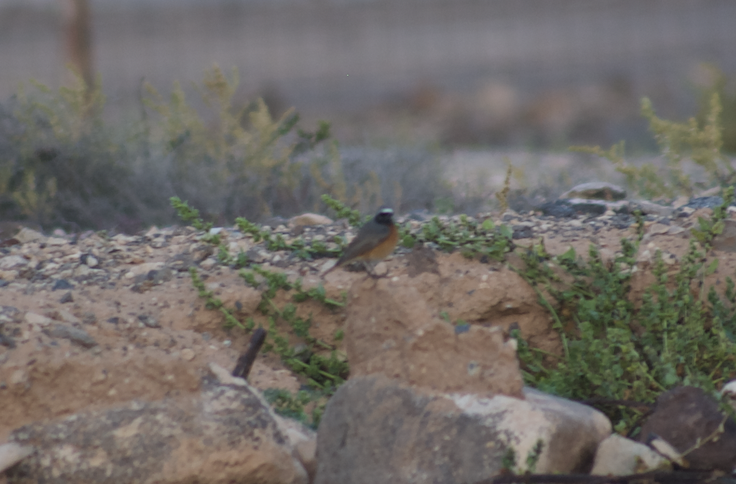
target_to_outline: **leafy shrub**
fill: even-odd
[[[104,228],[132,231],[148,225],[174,222],[168,199],[175,195],[196,205],[208,219],[223,223],[240,216],[256,222],[273,215],[289,216],[306,210],[319,211],[325,208],[320,196],[324,193],[363,211],[372,211],[386,201],[401,209],[429,208],[435,198],[449,192],[442,183],[438,157],[421,148],[376,150],[362,149],[340,150],[335,142],[329,142],[330,124],[321,121],[312,133],[299,128],[299,116],[291,109],[278,119],[273,119],[262,99],[238,108],[233,100],[239,82],[236,70],[228,76],[216,67],[206,72],[199,90],[208,110],[203,116],[192,107],[178,83],[166,100],[150,84],[144,87],[142,120],[128,125],[107,125],[103,119],[104,100],[98,84],[88,91],[81,79],[72,87],[55,91],[33,82],[0,107],[0,216],[6,219],[31,220],[45,227],[62,226],[69,229]]]
[[[723,144],[722,148],[723,152],[730,154],[736,154],[736,80],[732,78],[729,79],[722,71],[713,66],[705,66],[710,72],[713,78],[712,83],[701,91],[699,102],[699,112],[697,118],[701,124],[705,124],[710,110],[710,103],[714,94],[719,96],[722,107],[721,117],[722,135]]]
[[[590,153],[607,159],[616,165],[616,170],[625,175],[628,185],[636,190],[643,196],[649,198],[683,195],[692,196],[696,189],[708,188],[712,186],[728,186],[736,181],[736,173],[729,159],[721,152],[722,144],[722,128],[720,122],[722,108],[719,95],[715,92],[709,99],[707,112],[702,116],[700,121],[693,117],[684,123],[664,120],[656,116],[651,103],[646,97],[642,101],[642,114],[648,121],[666,163],[662,168],[650,163],[639,166],[634,166],[625,160],[624,145],[623,141],[606,150],[597,147],[574,146],[572,150]],[[690,174],[697,167],[705,176],[705,182],[695,182]]]

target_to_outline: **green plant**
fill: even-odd
[[[728,159],[721,152],[722,143],[720,117],[722,107],[718,93],[713,93],[708,101],[708,109],[700,116],[700,120],[693,118],[684,123],[665,120],[656,116],[651,101],[645,97],[642,101],[641,114],[646,118],[666,161],[665,168],[659,168],[650,162],[639,167],[627,163],[624,156],[624,141],[614,145],[608,150],[604,150],[599,147],[573,146],[571,150],[593,154],[607,159],[613,163],[618,171],[626,176],[627,184],[638,191],[643,197],[673,197],[680,194],[692,196],[696,188],[706,188],[710,186],[727,186],[736,180],[736,172]],[[704,183],[694,182],[685,167],[687,162],[691,162],[702,170],[707,177]]]
[[[710,65],[705,65],[712,82],[700,91],[699,101],[699,112],[697,116],[699,124],[706,124],[710,111],[710,104],[714,95],[717,95],[720,100],[722,107],[721,117],[722,135],[723,144],[722,148],[723,152],[732,154],[736,153],[736,84],[733,78],[729,78],[720,70],[714,66]]]
[[[318,427],[325,405],[324,396],[318,392],[301,390],[293,394],[286,389],[270,388],[263,391],[264,397],[279,415],[297,420],[313,429]],[[313,408],[310,416],[306,415],[306,407],[312,404]]]
[[[653,271],[654,282],[642,293],[640,305],[633,300],[631,282],[639,241],[623,239],[621,253],[610,262],[603,261],[597,249],[591,245],[587,262],[580,260],[572,249],[564,254],[552,257],[539,247],[522,254],[525,266],[517,271],[538,290],[541,303],[551,311],[563,344],[563,355],[556,357],[532,348],[516,333],[519,357],[523,365],[525,380],[537,388],[581,401],[596,397],[613,401],[626,400],[653,402],[661,392],[677,385],[695,385],[713,392],[730,378],[736,377],[736,293],[732,279],[726,277],[726,290],[721,298],[712,285],[707,292],[703,287],[704,278],[715,271],[717,259],[707,260],[705,249],[726,216],[726,207],[733,198],[733,190],[727,190],[723,204],[709,222],[701,221],[700,243],[693,239],[674,276],[669,274],[659,252],[655,255]],[[630,428],[637,414],[635,409],[619,405],[606,409],[619,431]],[[553,266],[563,268],[574,279],[568,284],[562,284]],[[542,295],[547,293],[556,301],[553,305]]]
[[[249,286],[263,288],[259,310],[269,320],[269,343],[263,346],[266,351],[273,350],[281,357],[284,364],[298,374],[304,375],[311,386],[330,395],[339,385],[343,383],[349,372],[349,367],[344,355],[340,353],[331,345],[310,335],[311,317],[305,320],[297,315],[296,306],[290,302],[280,309],[273,301],[279,290],[292,291],[291,300],[298,304],[309,299],[314,300],[331,308],[342,307],[346,303],[327,298],[324,289],[321,285],[307,290],[302,289],[301,280],[290,282],[284,274],[268,271],[258,266],[254,266],[249,270],[241,270],[240,275]],[[286,324],[294,335],[304,342],[304,346],[291,345],[287,336],[278,331],[277,320]],[[323,356],[325,351],[329,351],[329,356]],[[336,337],[335,342],[340,340]]]
[[[515,248],[512,240],[513,232],[508,226],[502,224],[497,227],[490,218],[480,223],[464,215],[460,215],[459,224],[451,220],[445,223],[436,216],[423,225],[420,233],[415,237],[409,234],[409,229],[405,227],[400,235],[403,246],[412,246],[417,242],[437,244],[440,249],[444,251],[460,250],[463,255],[469,258],[478,257],[485,257],[502,261],[506,254]]]

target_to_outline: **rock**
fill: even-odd
[[[452,325],[433,315],[422,296],[414,286],[382,279],[367,278],[354,284],[351,289],[345,328],[345,348],[351,367],[351,377],[364,376],[378,373],[407,384],[436,392],[458,392],[520,396],[523,384],[516,356],[515,341],[506,341],[501,327],[487,328],[475,325],[463,334],[456,334]]]
[[[29,446],[22,446],[16,443],[7,443],[0,446],[0,474],[7,469],[13,466],[33,453],[34,451],[33,447]]]
[[[10,255],[12,256],[7,256],[0,259],[0,270],[4,270],[17,269],[24,267],[28,264],[28,260],[21,256],[15,255]]]
[[[181,351],[181,355],[184,360],[189,361],[193,360],[195,358],[196,354],[193,350],[189,348],[186,348]]]
[[[643,200],[637,200],[632,202],[631,212],[632,211],[639,209],[645,215],[649,214],[654,215],[661,217],[668,217],[672,215],[675,210],[673,207],[665,206],[649,201]]]
[[[629,209],[629,202],[624,200],[612,202],[600,200],[576,198],[570,199],[561,199],[545,203],[537,208],[545,215],[552,216],[559,218],[571,218],[580,215],[601,215],[610,210],[619,213],[626,213]]]
[[[58,482],[92,483],[105,482],[128,483],[173,483],[190,482],[211,483],[250,482],[282,484],[308,482],[307,474],[267,404],[248,386],[224,386],[210,380],[200,396],[143,403],[135,402],[110,410],[82,412],[52,424],[35,423],[16,429],[10,437],[17,444],[34,446],[38,451],[7,472],[9,481],[15,483]]]
[[[87,265],[88,267],[93,268],[98,266],[99,262],[97,258],[91,254],[83,254],[80,258],[80,262]]]
[[[200,262],[200,267],[204,270],[209,270],[213,268],[213,267],[217,265],[217,260],[211,257]]]
[[[140,322],[147,327],[152,328],[158,328],[161,326],[155,317],[148,315],[142,314],[137,317]]]
[[[24,317],[24,320],[28,323],[34,325],[47,326],[53,322],[51,318],[35,313],[31,312],[27,312]]]
[[[135,265],[126,273],[126,277],[131,278],[131,279],[137,276],[147,276],[152,271],[156,271],[161,269],[165,266],[163,262],[149,262]]]
[[[585,199],[593,199],[611,201],[626,199],[626,192],[624,188],[605,182],[590,182],[577,185],[559,197],[561,199],[572,199],[576,198]]]
[[[71,302],[73,302],[73,296],[71,291],[67,291],[59,300],[59,302],[63,304]]]
[[[46,241],[47,245],[56,247],[65,245],[69,242],[65,239],[60,237],[50,237],[46,239]]]
[[[291,218],[288,222],[290,227],[310,226],[319,225],[325,225],[332,224],[333,220],[328,217],[319,214],[309,213],[305,213]]]
[[[736,220],[728,219],[723,221],[725,225],[723,231],[713,239],[712,243],[713,249],[729,252],[736,252]]]
[[[722,389],[721,392],[723,396],[729,405],[736,411],[736,380],[732,380],[725,384]]]
[[[86,348],[91,348],[97,345],[97,342],[84,330],[60,324],[55,324],[48,332],[49,336],[56,338],[61,338],[70,340],[70,341]]]
[[[664,393],[658,397],[654,413],[648,418],[642,427],[640,441],[645,442],[657,437],[661,438],[683,455],[692,470],[720,470],[731,473],[736,466],[736,422],[731,418],[727,418],[719,409],[717,401],[699,388],[685,386],[675,388]],[[723,423],[723,432],[718,430]]]
[[[59,279],[54,282],[54,283],[52,287],[52,291],[61,290],[66,290],[73,289],[74,287],[68,280],[64,279]]]
[[[669,461],[647,446],[616,434],[612,434],[600,444],[596,452],[595,461],[591,474],[596,475],[627,475],[659,469],[667,469],[671,468]]]
[[[684,207],[690,208],[696,210],[703,208],[710,208],[712,209],[722,204],[723,204],[723,198],[719,196],[708,196],[706,197],[702,197],[692,198]]]
[[[486,398],[464,394],[429,394],[417,391],[383,376],[353,377],[338,389],[329,402],[318,430],[317,448],[318,462],[315,484],[338,483],[457,483],[484,481],[501,472],[509,447],[514,449],[517,470],[525,471],[527,457],[540,439],[543,446],[534,470],[540,473],[586,472],[591,468],[596,446],[611,433],[610,423],[604,415],[592,408],[530,390],[524,390],[525,400],[502,395]]]
[[[13,237],[17,240],[22,244],[38,240],[41,240],[45,238],[44,235],[37,231],[26,227],[24,227]]]

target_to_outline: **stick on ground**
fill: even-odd
[[[232,373],[233,376],[247,379],[255,359],[257,356],[265,340],[267,334],[266,330],[259,326],[252,335],[246,351],[239,357],[235,368]]]

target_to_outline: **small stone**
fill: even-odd
[[[57,324],[47,333],[52,337],[67,339],[74,343],[75,343],[86,348],[90,348],[96,346],[97,342],[84,330],[60,324]]]
[[[29,385],[29,377],[27,372],[23,369],[18,369],[11,374],[9,381],[10,385]]]
[[[388,267],[386,263],[384,262],[380,262],[374,267],[373,271],[376,276],[381,277],[382,277],[388,274]]]
[[[32,454],[35,450],[33,446],[22,446],[13,442],[0,445],[0,475],[6,470],[22,460]]]
[[[0,259],[0,270],[8,270],[16,268],[24,267],[28,264],[28,260],[21,256],[15,255],[11,255]]]
[[[30,324],[34,324],[42,326],[46,326],[52,323],[52,319],[42,315],[35,313],[31,312],[27,312],[24,317],[25,321]]]
[[[298,215],[289,220],[289,224],[291,227],[308,226],[321,225],[325,225],[332,224],[333,220],[328,217],[322,215],[311,213],[306,213],[304,214]]]
[[[217,261],[213,258],[207,258],[200,263],[200,267],[205,270],[209,270],[213,268],[217,263]]]
[[[138,320],[142,323],[147,327],[152,328],[158,328],[161,326],[160,325],[156,319],[151,316],[147,315],[138,315]]]
[[[71,291],[67,291],[59,300],[59,302],[63,304],[73,302],[73,298],[72,293]]]
[[[60,246],[65,245],[69,242],[67,240],[62,238],[56,237],[49,237],[46,241],[47,245],[50,246]]]
[[[196,355],[195,354],[195,353],[192,349],[186,348],[181,351],[181,355],[184,360],[189,361],[193,360]]]
[[[73,289],[74,287],[68,280],[64,279],[59,279],[54,282],[54,283],[52,287],[52,291],[61,290],[66,290]]]
[[[92,268],[96,267],[99,263],[99,262],[97,258],[90,254],[86,254],[82,256],[81,261],[89,267]]]
[[[26,227],[24,227],[13,237],[17,240],[22,244],[38,240],[44,239],[44,235],[37,231]]]
[[[58,311],[58,317],[65,322],[73,324],[79,324],[82,322],[77,317],[68,311],[62,309]]]
[[[592,182],[580,184],[574,187],[570,190],[559,197],[561,199],[571,199],[576,198],[602,200],[611,201],[622,200],[626,198],[626,191],[621,187],[605,182]]]
[[[96,324],[97,320],[97,318],[95,314],[91,312],[85,312],[83,315],[82,319],[82,323],[88,325]]]
[[[628,439],[617,434],[613,434],[603,441],[598,447],[595,458],[595,462],[591,475],[627,475],[651,470],[671,467],[668,461],[656,452],[645,445]]]

